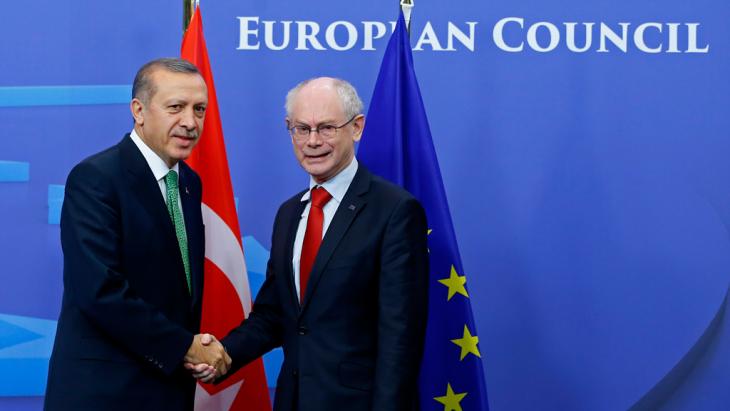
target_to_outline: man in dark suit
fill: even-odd
[[[45,410],[193,410],[195,381],[182,366],[185,361],[211,364],[224,374],[230,361],[219,344],[202,345],[199,333],[203,282],[204,234],[201,212],[201,182],[196,173],[181,161],[189,156],[202,130],[208,96],[205,82],[193,64],[180,59],[157,59],[143,66],[135,77],[131,107],[135,129],[114,146],[88,158],[73,168],[68,177],[61,219],[61,239],[64,255],[64,293],[55,342],[50,362],[45,403]]]
[[[319,78],[303,82],[289,92],[287,99],[287,124],[297,159],[310,176],[310,188],[285,201],[276,215],[266,281],[259,292],[249,318],[221,341],[233,360],[233,368],[237,368],[277,346],[283,346],[284,359],[276,387],[275,410],[327,411],[388,410],[417,410],[417,382],[426,324],[428,266],[425,213],[418,201],[404,190],[368,172],[354,157],[354,145],[360,138],[365,123],[360,99],[352,86],[341,79]]]

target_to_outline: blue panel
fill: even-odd
[[[25,162],[5,161],[0,161],[0,182],[22,182],[29,181],[29,163]]]
[[[60,216],[61,210],[63,203],[65,185],[48,185],[48,224],[56,225],[60,223]]]
[[[0,319],[0,350],[12,346],[20,344],[37,339],[43,337],[38,334],[21,327],[14,325]]]
[[[39,396],[45,394],[47,372],[49,360],[48,358],[27,358],[11,359],[0,359],[0,367],[7,371],[12,370],[12,372],[6,372],[0,373],[0,397],[11,396]]]
[[[276,386],[277,379],[283,360],[283,352],[282,348],[276,348],[263,356],[264,367],[267,379],[267,383],[270,388]]]
[[[48,186],[48,197],[49,201],[63,201],[65,193],[65,185],[53,185],[53,184]]]
[[[242,240],[247,269],[251,272],[261,273],[265,274],[270,252],[265,248],[252,236],[245,236]]]
[[[265,274],[252,271],[248,270],[249,285],[250,289],[252,298],[256,297],[265,279]]]
[[[7,396],[31,396],[44,394],[47,375],[48,363],[52,348],[57,322],[50,320],[4,314],[0,314],[0,368],[4,370],[12,370],[12,372],[0,373],[0,397]]]
[[[100,85],[98,86],[56,86],[6,87],[0,87],[0,107],[17,107],[40,106],[69,105],[127,104],[129,103],[131,94],[131,85]]]

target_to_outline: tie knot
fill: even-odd
[[[178,186],[178,177],[177,172],[173,171],[175,170],[170,170],[166,176],[165,178],[165,182],[168,189],[176,189]]]
[[[332,197],[328,191],[322,187],[316,187],[311,190],[311,194],[312,206],[315,207],[322,208]]]

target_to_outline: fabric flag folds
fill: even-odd
[[[443,183],[420,91],[415,74],[409,38],[402,12],[384,55],[369,109],[363,137],[359,147],[358,159],[373,172],[402,186],[420,200],[426,211],[429,225],[430,278],[429,285],[429,311],[425,347],[419,384],[421,410],[488,410],[488,403],[479,340],[472,313],[466,275],[461,262]]]
[[[195,11],[182,43],[181,57],[195,64],[202,74],[208,87],[209,99],[202,136],[187,162],[201,177],[203,185],[202,209],[205,226],[206,247],[205,252],[205,274],[201,331],[210,333],[220,338],[241,322],[251,309],[251,298],[240,233],[215,90],[204,37],[199,6]],[[270,411],[271,407],[262,360],[258,359],[218,385],[198,384],[196,391],[195,410],[216,411],[242,410],[253,411]]]

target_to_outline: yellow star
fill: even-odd
[[[444,405],[444,411],[463,411],[460,405],[460,401],[468,394],[466,392],[464,393],[455,394],[452,388],[448,382],[446,395],[439,397],[434,397],[434,400]]]
[[[428,229],[427,232],[427,236],[429,236],[433,230],[432,229]],[[427,252],[430,253],[430,248],[427,247]]]
[[[459,339],[454,339],[450,341],[459,346],[461,349],[460,361],[464,359],[470,353],[480,358],[481,356],[477,346],[479,340],[478,336],[472,336],[467,326],[465,324],[464,328],[463,337]]]
[[[456,271],[453,265],[451,267],[450,278],[438,280],[438,282],[448,287],[448,293],[447,302],[457,293],[461,294],[468,298],[468,294],[464,286],[466,282],[466,276],[459,276]]]

